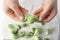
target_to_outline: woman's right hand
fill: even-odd
[[[50,21],[56,16],[57,12],[57,0],[43,0],[42,5],[41,7],[34,12],[35,14],[35,15],[39,16],[39,20],[41,21],[48,22]]]
[[[6,14],[9,14],[7,15],[14,19],[20,21],[18,20],[23,20],[24,17],[23,16],[24,13],[28,13],[28,11],[24,8],[22,8],[19,4],[18,0],[4,0],[4,12],[5,10]]]

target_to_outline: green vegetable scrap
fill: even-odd
[[[42,33],[42,28],[36,28],[35,31],[34,35],[38,35]]]
[[[52,33],[52,30],[50,29],[46,29],[45,34],[48,35]]]
[[[20,38],[21,37],[24,37],[25,36],[25,32],[23,31],[19,33]]]
[[[44,38],[44,40],[49,40],[49,38]]]
[[[33,34],[34,33],[30,32],[26,34],[26,38],[29,38],[33,36]]]
[[[34,40],[42,40],[41,37],[37,36],[35,36]]]

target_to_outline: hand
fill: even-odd
[[[4,12],[5,10],[6,14],[9,14],[7,15],[14,19],[20,21],[18,20],[22,20],[24,18],[23,15],[23,14],[29,12],[24,8],[23,8],[19,5],[18,0],[4,0]]]
[[[39,16],[39,20],[41,21],[48,22],[54,18],[57,13],[57,0],[53,0],[47,1],[49,0],[43,0],[42,6],[37,10],[33,13],[38,16]]]

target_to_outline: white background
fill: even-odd
[[[59,18],[60,17],[60,0],[58,0],[58,14],[57,15],[58,15],[58,20],[60,25],[60,18]],[[2,8],[3,7],[3,0],[0,0],[0,16],[3,9]],[[2,29],[1,26],[0,26],[0,35],[1,37],[0,37],[0,40],[2,39],[3,37],[2,37],[2,30],[1,30]],[[0,23],[0,25],[2,24]],[[3,15],[2,15],[3,16]],[[1,20],[1,19],[0,19]],[[59,38],[60,38],[60,37]],[[59,39],[60,40],[60,39]]]

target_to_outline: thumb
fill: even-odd
[[[48,11],[44,10],[45,11],[41,12],[40,17],[39,15],[39,20],[42,21],[49,15]]]
[[[40,13],[39,20],[42,21],[49,15],[49,11],[52,9],[51,6],[52,4],[50,2],[48,6],[47,4],[44,8],[43,6],[43,11]]]

